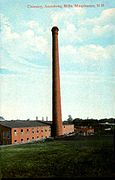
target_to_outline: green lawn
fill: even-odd
[[[1,177],[4,178],[28,178],[51,177],[89,177],[112,177],[113,175],[112,169],[113,169],[113,136],[103,136],[95,137],[80,137],[65,139],[60,139],[49,141],[41,142],[30,144],[17,145],[8,147],[1,147],[0,151]]]

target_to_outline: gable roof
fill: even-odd
[[[8,121],[10,120],[6,120],[4,121],[0,121],[0,125],[2,125],[6,127],[13,128],[19,128],[23,127],[21,128],[26,127],[31,127],[44,126],[48,126],[49,125],[50,127],[50,124],[48,124],[42,121],[38,120],[12,120]]]

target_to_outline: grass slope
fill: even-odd
[[[0,153],[1,174],[1,178],[28,178],[51,177],[112,177],[113,175],[112,171],[113,167],[112,168],[113,152],[113,137],[109,136],[102,136],[104,137],[98,136],[100,137],[79,137],[60,139],[49,141],[41,142],[30,144],[26,144],[7,147],[2,147]]]

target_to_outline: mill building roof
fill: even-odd
[[[43,126],[47,126],[50,125],[45,123],[45,122],[38,120],[12,120],[8,121],[10,120],[6,120],[4,121],[0,121],[0,125],[11,128],[15,128],[28,127],[32,127]]]

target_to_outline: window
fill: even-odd
[[[37,136],[37,140],[39,137],[40,136]]]
[[[45,131],[46,132],[47,132],[46,128]]]
[[[40,130],[37,130],[37,134],[39,131]]]
[[[23,129],[21,129],[21,132],[23,132]]]
[[[32,133],[34,133],[34,128],[32,128]]]
[[[27,129],[27,132],[29,132],[29,129]]]
[[[27,141],[29,141],[29,138],[27,138]]]
[[[21,139],[21,142],[23,142],[23,139]]]
[[[3,137],[10,138],[10,131],[3,131]]]
[[[34,137],[31,138],[34,139]]]
[[[43,130],[40,131],[43,132]]]
[[[15,129],[14,131],[14,135],[18,134],[17,133]]]
[[[17,141],[18,140],[14,140],[15,144]]]

